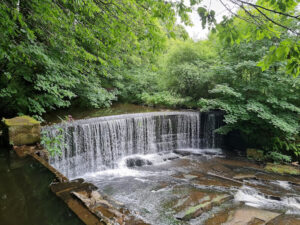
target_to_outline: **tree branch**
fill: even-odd
[[[293,18],[299,20],[300,20],[300,14],[299,16],[295,16],[285,13],[278,11],[263,7],[263,6],[258,5],[248,2],[241,0],[236,0],[244,4],[251,6],[255,8],[259,8],[273,13],[279,14],[284,16]]]

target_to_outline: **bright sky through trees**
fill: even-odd
[[[188,32],[190,37],[194,40],[201,40],[206,39],[209,32],[208,28],[202,29],[200,18],[196,10],[198,6],[196,6],[190,17],[194,25],[192,26],[184,26],[187,31]],[[221,21],[223,16],[228,15],[230,15],[230,12],[222,5],[220,1],[216,0],[203,0],[203,1],[200,6],[206,6],[210,9],[214,10],[216,13],[216,17],[217,23]],[[233,6],[234,5],[227,1],[225,1],[229,8],[236,12],[237,8]],[[188,4],[189,0],[186,0],[186,4]],[[179,17],[178,20],[180,20]]]

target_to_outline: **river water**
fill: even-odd
[[[83,225],[76,215],[67,208],[64,202],[57,198],[54,193],[51,192],[49,186],[54,179],[54,175],[41,165],[30,158],[24,159],[19,159],[14,153],[14,152],[0,147],[0,224],[3,225]]]

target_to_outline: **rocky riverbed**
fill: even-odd
[[[220,149],[208,150],[192,149],[180,149],[173,153],[164,153],[149,155],[134,155],[123,159],[119,163],[119,168],[84,175],[84,179],[98,187],[98,191],[108,199],[112,199],[128,209],[137,218],[143,220],[145,224],[165,225],[172,224],[212,225],[225,224],[229,225],[282,224],[300,224],[300,177],[271,173],[266,171],[263,166],[250,161],[245,158],[231,155],[229,156]]]

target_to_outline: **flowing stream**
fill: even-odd
[[[208,225],[227,224],[253,224],[260,220],[266,222],[279,218],[281,222],[271,224],[282,224],[282,215],[294,215],[293,219],[300,215],[300,179],[295,177],[276,175],[265,172],[262,167],[246,160],[245,158],[230,154],[222,149],[223,145],[222,137],[214,132],[222,123],[222,114],[215,112],[205,113],[181,111],[177,112],[158,112],[131,114],[102,117],[43,127],[49,137],[57,136],[58,126],[64,130],[64,140],[62,144],[62,155],[51,158],[50,163],[70,179],[81,177],[97,186],[100,193],[123,204],[137,217],[149,224],[161,225],[176,224],[204,224]]]

